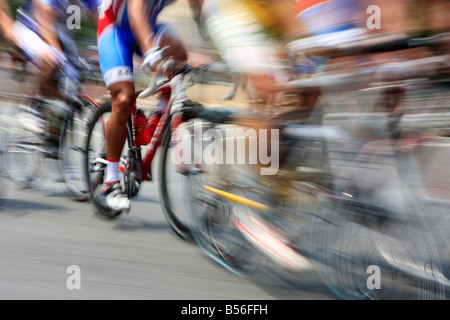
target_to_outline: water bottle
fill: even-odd
[[[135,114],[134,126],[135,130],[135,135],[136,143],[139,145],[145,145],[149,143],[150,139],[150,138],[146,129],[147,123],[147,119],[143,111],[139,109],[138,109]]]
[[[148,120],[145,115],[142,111],[138,109],[135,115],[135,121],[136,143],[139,145],[146,145],[149,143],[158,124],[162,113],[154,113]]]

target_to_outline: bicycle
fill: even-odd
[[[403,299],[443,299],[450,284],[442,273],[441,258],[426,217],[417,201],[402,167],[401,136],[396,135],[397,120],[387,113],[323,114],[319,114],[304,118],[301,124],[284,126],[284,133],[291,144],[286,169],[278,175],[267,178],[255,174],[251,166],[240,170],[234,167],[207,166],[191,175],[194,191],[189,192],[192,233],[202,249],[217,262],[240,276],[252,276],[263,268],[267,258],[286,270],[299,271],[310,268],[316,270],[328,286],[338,297],[346,299]],[[290,82],[291,90],[350,85],[355,88],[355,74],[339,74]],[[363,49],[369,52],[388,51],[413,45],[425,45],[429,42],[407,39],[397,39]],[[375,197],[369,186],[374,173],[389,171],[389,181],[379,190],[396,195]],[[368,284],[368,269],[374,266],[382,268],[382,290],[374,290]],[[386,154],[378,155],[371,147],[382,141],[388,141]],[[353,176],[343,174],[354,167],[362,169]],[[219,122],[207,124],[226,130],[223,123]],[[372,88],[389,95],[385,86]],[[361,52],[361,46],[350,47],[350,52]],[[367,88],[359,77],[357,87]],[[249,250],[242,255],[241,248]]]
[[[179,168],[174,167],[171,157],[172,151],[176,143],[172,135],[174,130],[188,120],[194,118],[205,109],[202,105],[188,99],[186,90],[196,83],[195,77],[207,70],[210,66],[195,67],[187,64],[170,79],[154,85],[152,83],[144,90],[136,91],[136,99],[155,98],[159,104],[164,103],[164,109],[150,142],[146,145],[139,145],[136,141],[136,116],[139,111],[135,103],[132,109],[127,125],[127,136],[119,168],[122,175],[122,188],[130,199],[136,196],[139,192],[141,183],[153,181],[152,165],[158,150],[161,148],[159,168],[159,192],[164,214],[172,230],[182,239],[191,242],[192,236],[185,215],[185,207],[176,207],[181,201],[176,201],[172,197],[183,195],[182,190],[172,191],[172,187],[178,188],[184,184],[178,181],[186,180],[186,174],[180,174]],[[111,110],[111,101],[105,101],[90,120],[85,148],[85,178],[90,200],[96,214],[107,219],[113,219],[119,216],[122,212],[109,209],[104,203],[102,196],[102,187],[106,165],[106,157],[104,129]],[[172,179],[179,179],[173,182]]]
[[[0,120],[1,125],[0,134],[0,160],[2,164],[0,167],[0,176],[1,182],[3,186],[2,190],[0,192],[0,206],[1,208],[8,197],[8,195],[10,187],[8,179],[8,173],[4,164],[4,160],[7,142],[7,133],[6,129],[7,127],[7,123],[3,123],[3,119]]]
[[[73,199],[83,202],[87,199],[81,172],[83,150],[86,133],[87,117],[97,109],[98,105],[94,99],[86,94],[80,92],[76,100],[69,105],[56,104],[44,97],[36,96],[30,96],[22,97],[19,103],[19,113],[8,117],[7,142],[4,158],[9,177],[21,187],[30,187],[44,171],[45,166],[44,162],[48,159],[57,161],[57,168],[61,175],[61,179]],[[57,70],[58,74],[64,76],[61,70]]]

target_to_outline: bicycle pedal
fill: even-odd
[[[190,170],[191,175],[192,174],[201,174],[203,173],[203,169],[201,168],[196,167]]]
[[[95,164],[90,170],[90,172],[103,172],[105,168],[106,167],[98,164]]]

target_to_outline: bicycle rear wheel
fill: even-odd
[[[85,142],[88,132],[88,120],[97,109],[97,106],[85,99],[81,105],[74,107],[66,121],[63,124],[60,140],[60,163],[62,175],[68,190],[74,199],[81,201],[86,201],[88,197],[87,192],[86,185],[84,181],[83,167],[85,154]]]
[[[90,202],[94,208],[96,214],[107,219],[113,219],[119,216],[122,211],[116,211],[112,210],[106,206],[102,192],[104,180],[106,173],[106,145],[105,132],[106,124],[112,111],[111,101],[107,101],[99,107],[92,117],[89,123],[89,127],[85,145],[84,168],[84,174],[87,192]],[[125,144],[125,150],[127,150],[127,142]],[[129,134],[128,133],[127,141],[129,141]],[[129,130],[128,125],[127,127],[127,133]]]

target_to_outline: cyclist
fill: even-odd
[[[67,26],[70,10],[69,6],[82,4],[87,11],[93,25],[97,24],[97,0],[87,0],[75,1],[69,0],[28,0],[17,12],[17,19],[14,25],[14,32],[20,47],[24,52],[29,60],[40,69],[39,75],[38,92],[40,96],[45,97],[45,102],[54,107],[43,109],[47,110],[53,110],[54,112],[45,116],[53,122],[47,122],[45,130],[49,141],[57,146],[60,128],[59,127],[60,120],[64,113],[68,111],[74,103],[78,102],[81,76],[77,45]],[[39,129],[42,125],[42,120],[38,117],[34,117]]]
[[[97,30],[100,67],[106,86],[110,91],[112,103],[112,111],[106,126],[107,169],[104,188],[105,203],[111,210],[120,211],[130,209],[130,201],[122,191],[119,181],[118,169],[120,156],[126,139],[126,123],[130,115],[131,109],[135,101],[135,90],[133,76],[133,56],[135,52],[143,56],[142,67],[154,71],[161,70],[160,64],[165,56],[178,61],[187,61],[187,52],[175,31],[167,25],[159,24],[157,20],[162,10],[175,0],[119,0],[115,1],[104,0],[99,8],[99,21]]]
[[[81,79],[80,66],[78,58],[79,56],[76,42],[71,35],[67,27],[67,19],[69,18],[68,9],[70,5],[78,5],[78,1],[70,0],[32,0],[35,2],[34,9],[38,12],[34,14],[36,21],[39,25],[38,32],[52,48],[56,48],[58,54],[62,54],[62,59],[64,62],[62,69],[64,76],[61,80],[59,91],[53,95],[69,102],[77,101]],[[86,9],[92,25],[96,28],[97,20],[97,10],[98,4],[97,0],[81,0],[80,3]],[[49,77],[53,76],[50,71]]]

